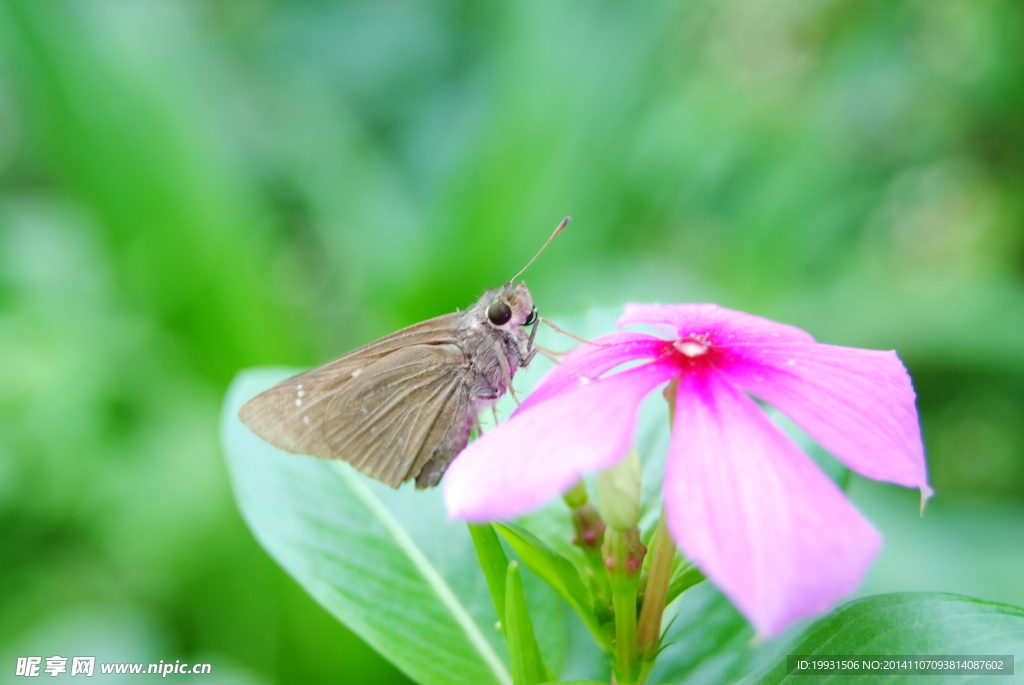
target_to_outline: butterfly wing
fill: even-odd
[[[412,477],[417,477],[417,486],[436,485],[448,462],[465,446],[474,420],[473,407],[464,378],[466,356],[459,347],[452,345],[422,345],[404,348],[389,355],[354,380],[346,392],[337,394],[328,408],[324,432],[327,443],[343,458],[365,474],[394,487]],[[419,477],[426,464],[434,470],[440,461],[444,461],[436,478],[425,481]]]
[[[458,344],[454,331],[459,313],[445,315],[412,325],[349,353],[333,361],[282,382],[252,399],[241,408],[239,415],[242,421],[261,438],[278,448],[289,452],[328,458],[338,457],[325,441],[321,428],[327,404],[350,382],[376,361],[406,346],[429,344]]]
[[[420,345],[461,344],[463,340],[460,330],[465,313],[456,312],[440,316],[409,326],[353,351],[337,360],[338,362],[352,358],[370,359],[382,356],[411,345]],[[333,362],[318,368],[327,369]]]
[[[285,451],[325,458],[342,458],[364,473],[394,487],[417,475],[428,462],[435,471],[440,459],[451,452],[430,485],[436,484],[448,462],[466,444],[473,419],[473,406],[463,380],[467,359],[460,346],[448,341],[437,345],[438,338],[453,340],[450,318],[458,315],[448,315],[412,326],[323,366],[290,379],[251,399],[239,412],[241,420],[262,439]],[[429,341],[435,344],[417,344],[413,341]]]

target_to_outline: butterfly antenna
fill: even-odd
[[[510,283],[516,280],[521,274],[525,272],[530,265],[535,261],[551,242],[568,224],[571,220],[571,216],[566,216],[560,223],[545,243],[529,262],[514,276],[509,281]]]

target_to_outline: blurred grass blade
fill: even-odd
[[[246,521],[262,545],[315,599],[413,679],[425,685],[510,684],[511,675],[486,634],[498,635],[472,614],[487,598],[472,594],[473,588],[449,581],[477,573],[473,556],[453,547],[460,526],[413,534],[394,512],[394,508],[412,504],[421,519],[432,520],[432,508],[440,507],[439,495],[406,489],[396,493],[370,483],[346,465],[283,454],[258,439],[236,419],[239,406],[251,396],[290,375],[285,371],[243,371],[229,389],[222,419],[222,433],[236,498]],[[426,543],[438,546],[432,560],[424,549]],[[446,578],[437,562],[443,562]]]
[[[513,685],[534,685],[545,682],[545,670],[540,661],[539,653],[523,589],[518,563],[514,561],[508,564],[506,578],[506,598],[504,627],[509,650],[512,669]]]
[[[611,647],[593,610],[589,592],[581,580],[578,571],[573,563],[555,552],[531,533],[513,523],[495,523],[494,527],[507,540],[521,560],[535,573],[548,583],[579,615],[598,643],[606,650]]]

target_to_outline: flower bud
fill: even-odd
[[[597,474],[598,493],[602,518],[607,525],[615,530],[626,531],[636,526],[640,516],[641,472],[638,454],[635,448],[631,448],[626,457],[617,464]]]
[[[570,509],[578,509],[584,506],[588,501],[588,495],[586,486],[582,480],[578,480],[573,487],[563,494],[563,499]]]

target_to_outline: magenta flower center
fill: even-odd
[[[663,352],[663,358],[668,358],[682,370],[693,370],[715,366],[723,351],[712,343],[708,336],[703,334],[691,334],[671,342],[667,342]]]
[[[680,353],[689,358],[694,358],[707,354],[710,344],[701,336],[692,335],[685,338],[678,340],[673,343],[673,347]]]

